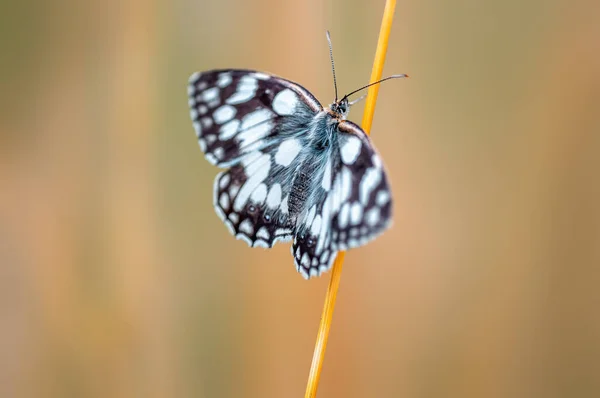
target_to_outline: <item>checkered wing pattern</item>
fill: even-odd
[[[315,196],[310,200],[311,206],[306,208],[299,218],[297,231],[292,248],[297,270],[306,277],[317,276],[330,268],[338,251],[358,247],[377,237],[390,225],[392,209],[390,192],[385,172],[380,159],[363,130],[352,122],[344,121],[338,125],[335,136],[337,140],[331,144],[331,152],[324,167],[316,176],[312,185]]]
[[[294,240],[292,250],[297,270],[306,278],[319,275],[330,268],[337,251],[357,247],[376,237],[389,225],[391,216],[391,196],[382,164],[366,134],[356,125],[323,107],[305,88],[293,82],[271,75],[249,70],[215,70],[191,75],[188,86],[190,112],[200,147],[211,164],[227,169],[217,176],[214,185],[214,204],[216,212],[233,235],[254,247],[270,248],[278,241]]]
[[[210,163],[222,167],[228,167],[239,162],[243,156],[272,146],[286,137],[297,135],[308,127],[302,123],[308,124],[316,113],[322,109],[321,105],[307,90],[296,84],[281,78],[255,71],[241,70],[215,70],[202,73],[195,73],[190,77],[188,85],[188,98],[191,116],[201,149]]]

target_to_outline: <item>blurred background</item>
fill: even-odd
[[[89,1],[56,0],[5,3],[0,19],[1,66],[0,135],[0,397],[303,397],[329,274],[307,282],[295,271],[287,243],[265,252],[233,239],[212,210],[212,181],[217,172],[201,155],[189,117],[186,93],[187,77],[194,71],[225,67],[255,68],[299,81],[327,105],[334,99],[325,30],[331,29],[340,90],[345,93],[368,82],[384,0],[287,1]],[[386,163],[395,199],[394,228],[369,245],[347,255],[318,397],[600,397],[600,26],[600,4],[596,1],[399,1],[384,74],[409,73],[412,78],[382,84],[372,134]],[[361,122],[362,104],[351,112],[351,119]]]

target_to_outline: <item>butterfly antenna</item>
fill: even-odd
[[[410,77],[408,75],[404,74],[399,74],[395,75],[390,76],[375,82],[369,84],[351,92],[351,93],[345,95],[345,99],[346,98],[362,90],[374,85],[379,84],[385,81],[393,79]],[[362,99],[361,97],[359,100]],[[353,101],[356,102],[358,101]]]
[[[338,100],[338,95],[336,78],[334,62],[332,50],[332,44],[330,34],[330,33],[327,29],[326,34],[326,35],[329,47],[330,57],[333,75],[334,86],[335,90],[335,102],[339,101]]]

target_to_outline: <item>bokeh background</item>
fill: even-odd
[[[295,272],[287,243],[270,251],[250,248],[231,237],[212,210],[212,182],[217,170],[202,158],[187,111],[186,84],[191,72],[220,67],[244,67],[273,72],[302,83],[327,105],[334,97],[324,30],[332,31],[340,92],[347,92],[368,82],[384,0],[289,1],[88,1],[56,0],[5,3],[0,18],[1,67],[0,129],[0,397],[302,397],[329,275],[306,282]],[[371,133],[387,165],[395,199],[394,228],[368,246],[351,251],[347,256],[318,397],[599,397],[600,385],[600,4],[596,1],[399,1],[384,74],[409,73],[412,78],[383,84]],[[361,122],[362,104],[354,108],[350,119]]]

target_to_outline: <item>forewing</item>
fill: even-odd
[[[228,167],[240,162],[243,156],[263,149],[286,138],[286,134],[294,134],[294,126],[288,126],[290,122],[310,122],[315,113],[322,109],[321,105],[308,91],[298,84],[275,76],[248,70],[215,70],[201,73],[195,73],[189,78],[188,91],[190,113],[200,146],[208,161],[220,167]]]
[[[299,218],[292,251],[297,269],[306,278],[319,275],[330,268],[338,251],[361,246],[378,236],[390,225],[392,208],[391,195],[386,175],[379,157],[365,133],[354,123],[344,121],[339,124],[336,136],[337,140],[333,144],[322,172],[318,173],[312,187],[314,193],[309,205]]]

